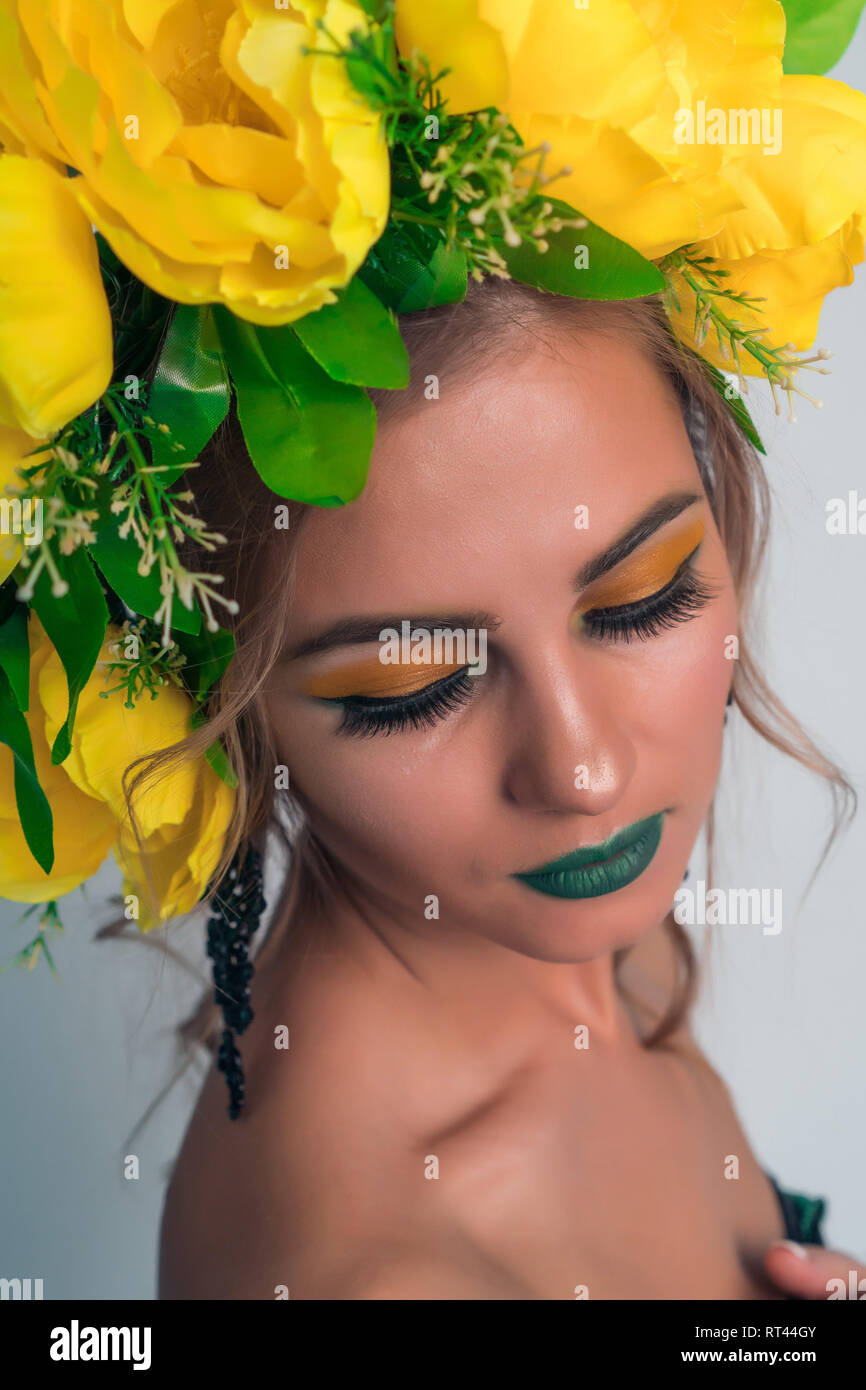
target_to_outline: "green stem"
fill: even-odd
[[[396,221],[403,221],[440,228],[442,224],[440,220],[431,217],[427,217],[397,210],[392,210],[391,215],[392,219]]]
[[[125,439],[130,455],[138,467],[138,475],[150,505],[154,520],[162,522],[160,540],[168,554],[171,565],[180,567],[175,548],[170,535],[168,522],[162,510],[160,497],[149,471],[149,465],[133,432],[129,428],[122,415],[108,395],[100,398],[118,427],[119,435]]]

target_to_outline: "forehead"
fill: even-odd
[[[686,486],[700,491],[700,479],[675,396],[651,362],[627,339],[585,334],[577,341],[558,330],[547,345],[528,334],[508,354],[481,368],[468,365],[458,384],[379,427],[367,485],[360,498],[342,509],[312,509],[300,533],[296,557],[293,632],[344,615],[487,608],[502,613],[517,591],[530,592],[576,570],[662,495]],[[576,507],[586,508],[583,527],[575,527]]]

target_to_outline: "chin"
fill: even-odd
[[[520,887],[521,909],[519,914],[512,908],[508,916],[512,924],[505,945],[535,959],[564,964],[585,963],[602,956],[633,946],[661,923],[673,907],[674,895],[682,879],[682,870],[675,876],[659,867],[653,877],[659,882],[649,883],[650,870],[638,880],[617,891],[591,898],[572,900],[532,893],[536,901],[527,908],[526,897],[532,890]]]

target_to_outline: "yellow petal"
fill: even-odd
[[[150,835],[141,848],[124,832],[115,847],[115,856],[123,871],[130,891],[139,898],[139,926],[144,931],[192,910],[206,890],[220,857],[234,808],[234,794],[203,760],[198,766],[198,776],[193,804],[185,821],[180,826],[166,827]]]
[[[507,55],[510,83],[507,104],[509,110],[552,115],[580,114],[584,119],[609,121],[624,129],[652,109],[666,84],[665,69],[648,29],[629,0],[594,0],[585,8],[539,0],[529,4],[522,0],[482,0],[478,7],[481,17],[500,30]],[[438,16],[439,7],[427,7],[431,17]]]
[[[707,241],[706,252],[721,259],[740,259],[764,250],[785,250],[822,241],[845,224],[853,212],[866,212],[866,95],[833,80],[820,77],[785,77],[780,87],[781,149],[778,155],[765,155],[761,146],[742,146],[740,156],[725,167],[725,178],[739,194],[744,207],[730,216],[719,233]]]
[[[63,150],[46,120],[44,112],[39,102],[29,66],[29,47],[23,42],[20,27],[9,10],[9,0],[5,0],[0,6],[0,120],[5,128],[14,134],[16,145],[13,150],[6,136],[3,141],[4,148],[15,153],[40,154],[52,161],[59,172],[63,170]]]
[[[524,139],[534,144],[547,139],[552,145],[551,167],[566,161],[572,172],[553,183],[552,192],[612,234],[632,245],[650,259],[656,259],[674,249],[720,230],[729,211],[741,206],[739,198],[716,174],[685,171],[674,176],[626,132],[577,118],[535,117],[518,114],[516,119]]]
[[[37,774],[52,811],[55,858],[51,872],[47,876],[31,855],[19,823],[14,791],[14,765],[10,749],[0,744],[0,895],[16,901],[44,902],[72,890],[98,871],[116,839],[119,826],[110,811],[77,788],[63,767],[52,764],[39,697],[40,673],[54,650],[34,614],[30,619],[31,664],[29,710],[25,716],[30,731]]]
[[[863,243],[866,219],[858,218],[852,227],[841,229],[820,243],[779,252],[769,251],[738,261],[721,262],[721,268],[730,275],[725,285],[733,292],[765,299],[754,311],[745,306],[736,306],[737,319],[747,327],[768,327],[770,331],[760,338],[763,346],[780,348],[790,341],[798,351],[815,345],[823,299],[832,289],[852,283],[854,276],[853,265],[864,260]],[[691,346],[695,346],[692,330],[695,308],[694,294],[677,275],[675,288],[682,308],[670,316],[679,337]],[[712,329],[700,349],[702,355],[722,370],[734,370],[732,360],[721,355]],[[757,360],[741,349],[740,355],[743,372],[748,376],[761,376],[765,372]]]
[[[110,317],[100,276],[96,246],[91,229],[70,191],[70,182],[41,162],[12,155],[0,155],[0,423],[19,426],[37,439],[55,432],[89,405],[106,389],[112,369],[112,338]]]
[[[210,179],[255,193],[276,207],[283,208],[297,193],[303,185],[303,171],[288,149],[284,140],[270,133],[224,124],[211,124],[199,126],[187,126],[177,134],[172,144],[172,151],[185,157]]]
[[[398,47],[403,56],[408,57],[414,49],[427,56],[433,76],[446,67],[452,70],[439,85],[451,111],[456,113],[476,110],[491,106],[502,108],[508,105],[508,66],[503,42],[497,26],[480,17],[478,0],[438,0],[435,5],[428,0],[397,0],[395,31]]]
[[[123,786],[124,773],[138,758],[149,756],[187,737],[192,704],[186,693],[171,684],[161,688],[155,700],[146,693],[137,697],[131,710],[126,707],[125,689],[102,695],[117,685],[123,672],[111,672],[109,664],[123,661],[120,655],[110,649],[118,634],[111,630],[96,667],[80,695],[71,737],[72,751],[62,765],[79,789],[109,805],[116,821],[122,824],[127,820],[127,801]],[[165,825],[181,823],[190,811],[196,778],[196,764],[185,762],[135,792],[134,806],[136,821],[144,837]],[[58,655],[53,651],[41,671],[38,694],[46,716],[46,736],[52,744],[64,719],[67,699],[65,674]]]
[[[24,533],[5,529],[5,514],[2,510],[4,497],[11,502],[25,485],[18,471],[22,467],[30,468],[46,460],[47,455],[30,435],[21,430],[0,426],[0,514],[4,518],[0,526],[0,584],[5,580],[18,563],[25,550]]]

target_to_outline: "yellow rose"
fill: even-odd
[[[297,0],[289,10],[265,0],[81,0],[71,7],[63,0],[0,0],[0,133],[8,132],[9,147],[78,171],[67,187],[86,219],[99,229],[127,267],[153,289],[183,303],[223,303],[241,317],[260,324],[287,323],[335,299],[384,229],[389,204],[389,161],[380,121],[352,87],[341,60],[305,54],[305,46],[326,49],[329,41],[313,25],[318,17],[339,41],[369,21],[355,0]]]
[[[133,793],[133,811],[143,847],[140,851],[131,825],[122,776],[134,761],[180,741],[188,735],[193,705],[186,693],[171,684],[161,688],[154,700],[146,692],[136,697],[133,710],[126,708],[126,690],[112,690],[120,675],[108,668],[120,658],[114,649],[118,631],[110,628],[98,662],[81,694],[72,731],[72,752],[61,766],[75,787],[110,811],[114,828],[112,849],[129,882],[129,890],[139,898],[139,925],[143,930],[191,910],[205,890],[218,861],[232,812],[235,796],[203,757],[172,765],[171,769]],[[39,699],[45,712],[45,734],[51,744],[67,714],[67,680],[59,656],[53,650],[39,672]]]
[[[14,768],[11,750],[0,744],[0,895],[19,901],[40,902],[64,895],[93,875],[111,851],[125,873],[126,891],[139,897],[139,925],[143,931],[191,910],[205,890],[216,868],[231,818],[235,795],[203,758],[173,766],[170,772],[135,794],[133,806],[143,845],[140,850],[132,831],[122,784],[124,771],[135,760],[183,739],[189,732],[192,703],[184,692],[173,686],[162,687],[154,701],[145,692],[131,710],[124,707],[125,691],[117,690],[102,699],[100,692],[118,684],[108,665],[119,658],[112,648],[118,630],[110,628],[96,667],[81,694],[72,734],[72,751],[62,765],[51,765],[50,749],[68,708],[66,679],[60,659],[35,614],[30,616],[31,659],[29,712],[25,715],[33,742],[35,767],[53,813],[55,862],[47,875],[33,859],[20,827],[14,791]]]
[[[421,0],[397,0],[397,39],[402,52],[427,51],[434,69],[449,65],[454,73],[442,83],[444,95],[456,98],[455,111],[492,103],[508,113],[528,147],[549,141],[548,171],[571,170],[551,186],[551,192],[652,259],[722,226],[725,212],[740,205],[738,198],[719,175],[723,155],[717,146],[683,147],[674,141],[674,115],[679,106],[688,104],[688,82],[694,75],[690,46],[704,59],[704,74],[742,70],[748,78],[780,67],[785,16],[774,0],[754,0],[747,6],[724,0],[683,0],[673,22],[670,8],[648,0],[595,0],[585,9],[534,0],[448,0],[450,23],[439,26],[439,9]],[[490,30],[497,32],[507,75],[503,82],[498,65],[482,65],[482,56],[490,47]],[[782,20],[768,32],[767,14]],[[491,80],[479,81],[480,72],[489,71]],[[468,71],[476,76],[468,91]]]
[[[38,439],[55,432],[98,397],[108,384],[112,367],[112,332],[109,312],[102,286],[95,241],[88,221],[72,195],[73,182],[42,162],[4,153],[0,157],[0,425],[19,427]]]
[[[31,649],[29,709],[25,716],[30,731],[38,779],[51,807],[53,819],[54,865],[47,875],[32,856],[21,829],[14,791],[14,765],[11,750],[0,743],[0,896],[16,901],[45,902],[75,889],[99,869],[117,838],[117,820],[109,808],[78,788],[63,765],[52,765],[39,689],[43,671],[54,649],[34,615],[30,619],[30,645]]]
[[[830,78],[784,75],[773,100],[781,121],[781,147],[778,155],[764,156],[760,146],[741,146],[742,154],[726,166],[725,177],[741,198],[742,207],[727,216],[723,229],[700,244],[700,253],[711,255],[728,274],[727,286],[733,291],[765,299],[756,309],[732,305],[730,312],[746,327],[771,329],[760,341],[769,348],[791,343],[799,350],[814,344],[824,295],[854,280],[854,266],[863,261],[866,236],[866,95]],[[695,297],[679,275],[673,280],[681,309],[671,317],[683,341],[692,342]],[[712,329],[700,351],[716,365],[731,370],[731,360],[720,354]],[[756,375],[762,369],[751,357],[740,354],[745,374]]]
[[[49,455],[38,446],[45,441],[36,441],[23,430],[13,429],[0,425],[0,584],[6,579],[19,562],[28,547],[27,541],[32,545],[40,540],[38,516],[34,509],[17,517],[13,503],[25,484],[18,471],[22,468],[31,468],[46,461]]]
[[[866,96],[825,77],[790,77],[782,73],[786,15],[777,0],[680,0],[674,7],[651,0],[595,0],[585,9],[532,0],[447,0],[449,23],[438,24],[440,9],[423,0],[397,0],[397,39],[402,52],[427,51],[434,67],[451,66],[442,88],[460,111],[493,103],[506,110],[528,147],[548,140],[550,172],[568,165],[570,172],[551,186],[551,192],[653,260],[690,243],[730,272],[731,289],[767,299],[760,316],[730,305],[730,313],[748,326],[768,326],[766,346],[812,345],[823,295],[853,278],[852,266],[863,259],[866,206]],[[682,112],[697,114],[700,100],[705,109],[780,111],[780,153],[765,156],[763,144],[743,144],[725,128],[725,144],[683,140]],[[680,336],[693,345],[694,296],[677,280],[682,312],[671,316]],[[730,367],[708,336],[700,351],[719,366]],[[743,370],[757,376],[763,368],[744,353]],[[500,61],[484,61],[498,35]]]

